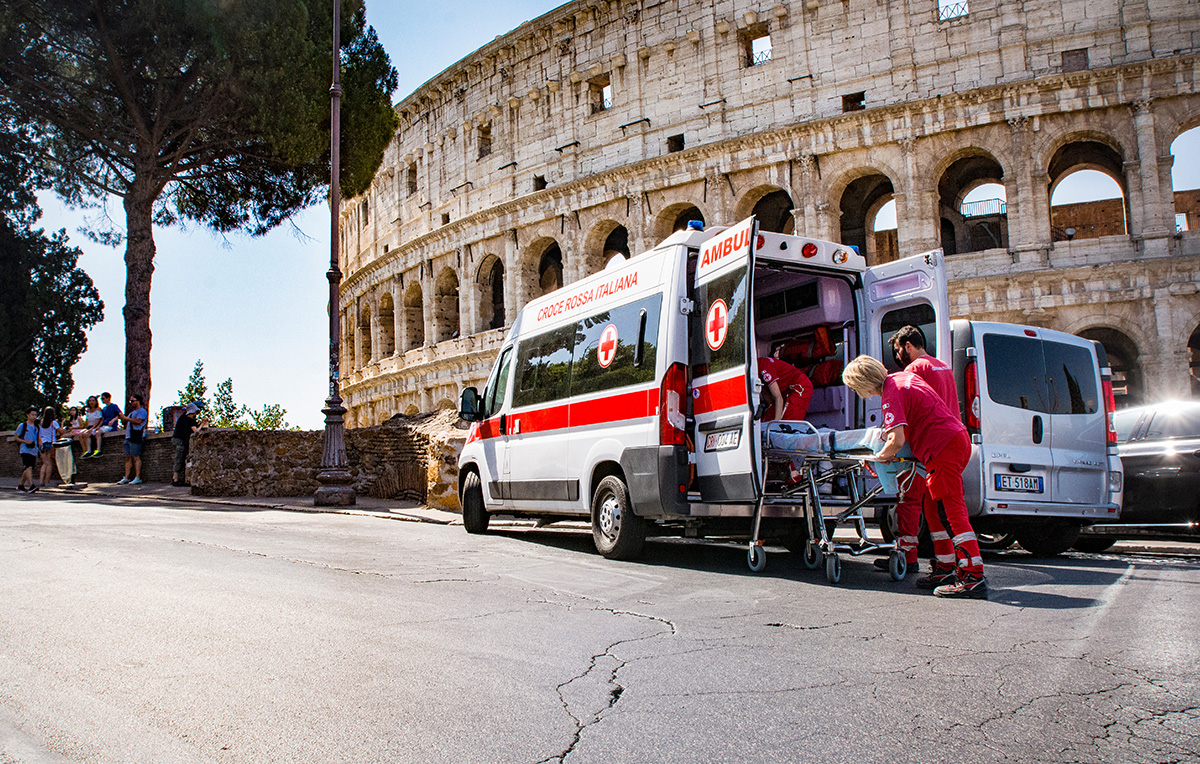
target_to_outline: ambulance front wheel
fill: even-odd
[[[606,558],[626,560],[633,559],[640,555],[645,544],[646,530],[644,520],[633,512],[626,485],[620,477],[611,475],[601,480],[593,495],[591,512],[592,516],[592,532],[595,546],[600,554]]]
[[[477,472],[471,471],[464,478],[462,494],[462,513],[464,527],[469,534],[481,534],[486,533],[489,522],[489,515],[484,505],[481,481]]]

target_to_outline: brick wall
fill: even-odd
[[[123,431],[105,434],[100,458],[80,459],[81,448],[74,443],[71,448],[75,457],[76,482],[115,482],[124,475]],[[142,460],[142,479],[148,482],[170,482],[174,450],[169,433],[154,433],[147,436],[144,444]],[[19,477],[22,470],[17,444],[13,439],[13,432],[0,432],[0,477]]]

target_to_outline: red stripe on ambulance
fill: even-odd
[[[744,376],[735,376],[718,382],[696,386],[693,391],[693,412],[697,415],[721,410],[738,406],[743,406],[747,403],[746,380]]]

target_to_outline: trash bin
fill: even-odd
[[[54,441],[55,457],[58,472],[63,483],[70,484],[74,483],[75,466],[72,446],[74,441],[68,437]]]

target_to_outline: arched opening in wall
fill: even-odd
[[[435,282],[435,315],[434,319],[437,330],[436,342],[440,342],[456,338],[460,335],[459,310],[459,283],[457,275],[452,268],[446,267],[441,270]]]
[[[899,257],[895,198],[881,197],[867,213],[867,218],[874,233],[868,241],[868,263],[872,265],[893,261]]]
[[[671,228],[670,233],[686,230],[690,221],[699,221],[702,225],[706,222],[704,217],[698,207],[691,206],[686,208],[677,214]]]
[[[391,294],[386,292],[380,297],[379,318],[379,330],[380,354],[381,358],[389,357],[395,353],[395,321],[394,302]]]
[[[1128,234],[1128,204],[1122,156],[1112,146],[1096,141],[1077,141],[1063,146],[1054,154],[1049,167],[1050,211],[1052,240],[1057,242]]]
[[[880,174],[869,174],[857,178],[847,185],[842,193],[840,201],[840,235],[841,243],[854,248],[871,262],[875,250],[874,235],[874,220],[867,215],[869,211],[877,212],[894,194],[893,184],[887,176]]]
[[[1118,330],[1106,327],[1097,327],[1083,330],[1078,333],[1083,338],[1100,342],[1104,346],[1112,372],[1112,384],[1117,407],[1121,408],[1141,404],[1144,400],[1144,377],[1139,358],[1140,354],[1136,345],[1128,336]]]
[[[619,224],[606,238],[603,247],[602,261],[605,267],[612,264],[614,260],[624,260],[629,259],[631,255],[628,242],[629,234],[625,226]]]
[[[356,326],[355,316],[352,311],[343,311],[342,316],[340,353],[345,363],[344,367],[348,372],[357,369],[354,343],[354,337]]]
[[[558,289],[563,286],[563,258],[561,249],[555,241],[541,255],[538,265],[538,295],[545,295]]]
[[[1176,232],[1181,233],[1200,230],[1200,127],[1193,127],[1179,135],[1171,144],[1172,163],[1172,186],[1174,201],[1174,224]]]
[[[480,323],[479,331],[484,331],[501,328],[505,325],[504,282],[504,269],[502,261],[496,255],[488,255],[481,262],[477,277],[477,283],[479,291],[480,307],[479,319]]]
[[[1200,399],[1200,324],[1191,334],[1187,344],[1189,352],[1189,376],[1191,397]]]
[[[423,293],[419,283],[414,281],[406,288],[404,299],[405,321],[405,340],[404,349],[407,351],[422,347],[425,343]]]
[[[414,404],[410,404],[406,407],[404,412],[406,416],[414,416],[420,413],[419,407]]]
[[[1002,184],[1003,169],[995,158],[984,153],[976,153],[958,158],[949,165],[938,180],[939,212],[942,228],[942,247],[945,254],[960,254],[1009,247],[1006,192]]]
[[[761,231],[765,231],[784,234],[794,234],[795,227],[792,212],[794,206],[791,197],[786,191],[778,190],[763,196],[754,206],[753,213],[756,217]]]
[[[654,221],[650,227],[650,240],[645,243],[650,247],[655,246],[675,232],[686,229],[689,221],[698,220],[703,224],[706,220],[698,207],[688,202],[683,202],[667,206],[655,213]]]
[[[364,305],[360,308],[358,325],[359,341],[361,352],[362,365],[365,365],[372,360],[372,339],[370,313],[370,308]]]

